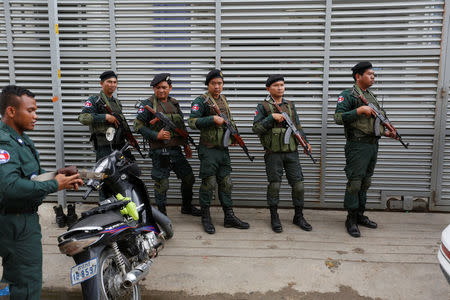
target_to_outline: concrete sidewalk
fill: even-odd
[[[351,237],[344,231],[345,211],[305,210],[305,216],[313,227],[313,232],[305,232],[292,224],[293,209],[279,210],[284,230],[281,234],[272,233],[269,223],[270,219],[268,209],[235,208],[236,215],[252,224],[249,230],[228,229],[223,227],[223,214],[220,208],[212,208],[212,215],[216,230],[215,236],[204,233],[200,224],[200,218],[182,215],[179,207],[168,207],[168,213],[172,220],[175,233],[174,238],[167,243],[160,256],[156,258],[151,271],[142,285],[144,294],[158,296],[150,299],[198,299],[203,295],[202,299],[377,299],[450,299],[450,287],[440,270],[436,255],[439,247],[441,231],[450,223],[450,214],[389,212],[368,212],[369,216],[379,223],[379,229],[373,230],[361,227],[362,237],[357,239]],[[59,253],[56,243],[56,237],[65,231],[55,226],[52,204],[43,204],[40,209],[43,238],[44,260],[44,290],[52,291],[80,292],[80,285],[71,286],[69,272],[74,263],[72,259]],[[77,214],[90,207],[80,204],[77,208]]]

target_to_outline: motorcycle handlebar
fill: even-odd
[[[85,193],[82,198],[83,200],[87,200],[86,199],[93,190],[93,187],[89,187],[87,191]]]
[[[124,150],[125,152],[126,150],[130,145],[129,142],[126,142],[123,148],[120,149],[120,151],[123,155]]]

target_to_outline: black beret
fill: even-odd
[[[155,75],[155,76],[151,82],[150,86],[151,85],[153,87],[157,85],[161,82],[166,81],[170,86],[172,83],[172,82],[170,78],[170,73],[162,73]]]
[[[352,74],[352,75],[355,79],[355,75],[358,74],[363,74],[367,69],[371,69],[373,68],[371,62],[367,61],[363,61],[358,63],[351,69],[353,73]]]
[[[220,70],[216,69],[213,69],[207,74],[205,82],[205,85],[208,85],[211,80],[215,78],[222,78],[223,81],[223,74]]]
[[[103,81],[109,78],[114,77],[117,79],[117,75],[113,72],[115,71],[109,70],[111,71],[106,71],[102,73],[99,77],[100,77],[101,81]]]
[[[270,87],[273,83],[280,81],[283,81],[284,83],[284,77],[282,75],[278,74],[272,74],[271,76],[270,74],[266,81],[266,87]]]

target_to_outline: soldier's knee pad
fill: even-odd
[[[267,191],[269,197],[278,197],[281,185],[281,182],[270,182],[268,186]]]
[[[302,196],[304,193],[304,185],[303,181],[297,181],[292,187],[292,191],[295,196]]]
[[[359,193],[361,189],[362,181],[360,180],[350,180],[347,184],[347,191],[352,194]]]
[[[202,181],[202,189],[206,190],[207,191],[214,191],[216,187],[216,183],[217,184],[215,176],[210,176],[206,178],[203,178]]]
[[[232,185],[233,187],[231,176],[229,175],[225,177],[224,177],[222,181],[220,183],[220,187],[223,192],[228,192],[229,194],[232,190]]]
[[[186,176],[181,179],[183,184],[188,186],[192,186],[195,182],[195,178],[194,174],[190,173],[192,174],[190,174]]]
[[[164,179],[156,180],[154,186],[155,190],[161,194],[164,194],[169,188],[169,179],[167,178],[162,178]]]
[[[361,190],[365,192],[368,190],[371,185],[371,178],[365,178],[367,179],[363,179],[362,182],[361,186]]]

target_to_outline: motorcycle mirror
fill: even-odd
[[[105,135],[107,140],[107,141],[112,142],[114,138],[116,131],[117,130],[113,127],[109,127],[106,131]]]

